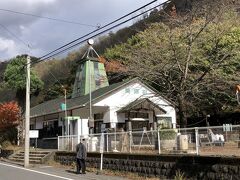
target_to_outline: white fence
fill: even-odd
[[[111,133],[93,134],[86,136],[86,145],[88,152],[100,152],[101,149],[104,152],[134,153],[157,154],[173,154],[184,153],[189,154],[189,153],[201,155],[240,155],[240,125],[231,126],[231,125],[227,126],[205,127],[201,127],[181,129],[165,129],[157,131],[141,131],[119,132]],[[75,136],[58,136],[58,151],[75,151],[75,148],[81,137]]]

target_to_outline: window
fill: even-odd
[[[125,93],[130,94],[130,88],[126,88],[125,91]]]
[[[103,118],[103,113],[96,113],[98,114],[94,114],[94,120],[102,120]]]
[[[117,123],[117,129],[120,130],[121,129],[126,130],[126,124],[124,123]]]
[[[54,128],[55,121],[44,121],[43,124],[43,128],[48,129],[46,130],[51,130],[49,129]]]
[[[30,130],[34,130],[35,128],[35,124],[30,124]]]
[[[147,94],[147,90],[142,90],[142,94],[145,95]]]
[[[134,89],[134,94],[139,94],[139,89]]]
[[[41,137],[54,137],[58,136],[59,133],[58,120],[51,120],[49,121],[43,121],[43,129],[41,131],[39,137],[41,134]]]
[[[170,117],[158,117],[157,120],[158,128],[163,129],[168,129],[172,128],[172,118]]]
[[[130,118],[138,118],[149,119],[149,114],[148,113],[138,112],[131,112],[128,114],[127,112],[125,115],[125,116],[127,119],[129,114],[129,119]]]
[[[101,129],[103,128],[103,121],[95,121],[94,124],[94,133],[101,133]]]
[[[132,128],[133,132],[135,130],[141,130],[142,131],[145,126],[148,131],[149,129],[149,121],[133,121],[131,122],[132,124]]]

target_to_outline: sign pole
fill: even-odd
[[[100,150],[101,158],[100,167],[100,171],[102,171],[103,165],[103,159],[104,145],[104,133],[101,134],[100,145]]]

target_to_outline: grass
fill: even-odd
[[[174,180],[186,180],[184,172],[182,172],[179,170],[177,170],[175,175]]]

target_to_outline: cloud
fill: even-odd
[[[18,51],[16,47],[17,47],[14,41],[12,40],[1,38],[0,39],[0,53],[3,55],[7,55],[7,56],[18,53]],[[6,58],[4,57],[0,57],[2,59]]]
[[[27,26],[39,20],[38,18],[29,16],[25,16],[20,14],[13,13],[8,11],[4,11],[7,10],[14,11],[27,13],[41,15],[47,12],[53,8],[56,1],[57,0],[10,0],[6,1],[0,1],[0,23],[5,26],[10,28],[12,31],[16,32],[21,33],[21,27]]]
[[[10,34],[7,30],[0,26],[0,60],[3,57],[8,59],[16,56],[17,55],[26,53],[29,49],[27,48],[26,44],[30,44],[32,48],[31,55],[36,56],[41,56],[85,34],[95,30],[95,27],[77,25],[75,24],[70,24],[39,18],[6,12],[1,10],[1,9],[5,9],[48,17],[67,20],[77,22],[84,24],[95,25],[99,24],[103,25],[124,15],[147,3],[146,0],[71,0],[6,0],[8,1],[0,0],[0,23],[6,27],[10,31],[18,37],[17,38]],[[19,39],[25,42],[24,45]]]
[[[52,12],[57,11],[53,8],[55,7],[56,0],[10,0],[6,1],[0,1],[0,45],[1,59],[8,59],[20,54],[27,53],[28,49],[24,43],[19,40],[25,41],[25,44],[29,44],[33,36],[28,39],[25,38],[26,34],[30,32],[29,28],[41,19],[35,17],[22,15],[20,14],[10,12],[5,10],[15,11],[20,12],[38,15],[43,15],[49,13],[47,12]],[[39,50],[34,50],[34,52],[39,52]]]

